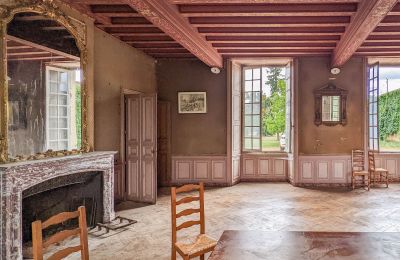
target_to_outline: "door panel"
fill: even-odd
[[[125,98],[126,110],[126,163],[127,195],[127,199],[132,200],[140,200],[139,188],[140,170],[139,168],[140,152],[140,95],[130,95]]]
[[[126,96],[126,151],[127,199],[142,202],[155,203],[157,194],[156,183],[157,183],[156,170],[157,159],[156,146],[156,133],[156,94],[147,95],[139,94],[137,95],[130,95]]]
[[[157,102],[155,93],[150,95],[143,95],[141,100],[142,102],[142,147],[141,164],[142,182],[141,201],[154,203],[156,202],[157,188],[157,154],[156,150],[157,146],[157,135],[156,137],[157,129],[156,102]]]

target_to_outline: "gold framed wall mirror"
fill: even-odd
[[[328,126],[343,125],[343,126],[347,124],[347,116],[346,107],[347,95],[348,91],[343,89],[339,88],[332,84],[329,84],[325,86],[314,91],[315,113],[314,123],[318,126],[322,124]]]
[[[23,1],[7,6],[0,6],[1,30],[1,54],[3,62],[0,77],[2,84],[0,104],[1,109],[0,148],[0,163],[39,159],[76,154],[89,151],[87,131],[87,86],[85,81],[87,60],[86,37],[86,25],[66,15],[51,1]]]

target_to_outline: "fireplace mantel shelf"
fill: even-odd
[[[64,176],[93,172],[102,172],[103,178],[103,222],[111,221],[115,217],[114,206],[114,156],[117,152],[107,151],[93,152],[76,155],[18,162],[0,165],[0,174],[1,202],[0,206],[2,222],[1,229],[0,259],[22,259],[22,209],[23,191],[52,179]]]
[[[0,164],[0,171],[8,168],[15,167],[30,165],[35,166],[33,165],[38,164],[46,162],[51,162],[64,160],[75,159],[81,159],[93,157],[104,156],[114,155],[118,152],[114,151],[97,151],[95,152],[83,153],[81,154],[57,157],[46,158],[37,160],[32,160],[16,162],[3,164]]]

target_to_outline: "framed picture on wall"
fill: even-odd
[[[195,113],[207,113],[207,109],[206,92],[178,92],[178,111],[180,114]]]

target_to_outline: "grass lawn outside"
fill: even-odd
[[[384,152],[386,151],[391,152],[400,151],[400,141],[390,140],[380,140],[380,141],[379,145],[380,151]]]
[[[280,141],[276,139],[278,138],[275,136],[263,136],[262,139],[262,151],[280,151]]]

